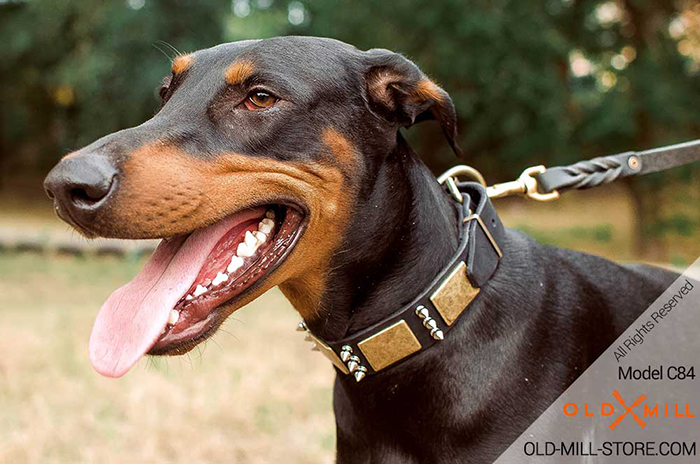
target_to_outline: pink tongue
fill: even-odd
[[[101,308],[94,324],[89,343],[89,357],[93,368],[102,375],[110,377],[121,377],[149,350],[158,339],[167,323],[170,312],[194,282],[201,268],[217,243],[227,232],[238,224],[256,217],[263,217],[266,208],[261,207],[236,214],[204,229],[199,230],[188,237],[177,237],[168,242],[162,241],[141,272],[130,282],[113,292]]]

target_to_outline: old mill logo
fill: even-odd
[[[625,419],[635,421],[640,428],[644,429],[650,419],[662,417],[677,419],[692,418],[696,416],[691,413],[689,403],[682,404],[676,403],[660,403],[650,404],[644,394],[640,395],[631,402],[624,400],[618,391],[614,388],[612,395],[616,401],[617,407],[611,402],[601,402],[599,406],[594,404],[583,403],[582,407],[575,403],[566,403],[563,408],[563,413],[569,417],[575,417],[581,413],[585,417],[615,417],[609,428],[614,431]]]

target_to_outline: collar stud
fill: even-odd
[[[355,378],[356,382],[358,382],[358,383],[366,376],[367,368],[363,366],[359,366],[355,371],[353,374]]]
[[[344,362],[347,362],[350,358],[353,352],[353,351],[352,347],[348,345],[344,345],[341,349],[341,351],[339,355],[340,359]]]

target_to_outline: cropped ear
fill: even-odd
[[[445,91],[424,75],[416,65],[402,55],[383,49],[371,49],[366,52],[367,68],[365,73],[368,101],[371,109],[389,121],[407,127],[419,122],[430,119],[437,120],[455,154],[461,157],[462,153],[457,143],[457,118],[455,108],[451,99]]]

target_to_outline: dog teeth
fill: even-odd
[[[168,324],[173,325],[174,325],[178,322],[180,314],[178,310],[172,309],[169,315],[168,322]]]
[[[185,301],[190,301],[206,293],[209,289],[204,284],[216,287],[229,280],[229,275],[239,269],[244,265],[244,258],[253,256],[259,247],[266,242],[275,226],[274,219],[276,215],[273,210],[268,210],[265,215],[266,217],[259,222],[257,231],[246,231],[243,242],[239,243],[235,253],[232,257],[224,273],[219,271],[213,280],[208,279],[200,284],[198,284],[192,293],[185,296]],[[179,318],[179,312],[173,309],[169,316],[168,323],[174,325]]]
[[[231,261],[227,268],[227,273],[231,273],[243,266],[244,262],[244,261],[241,257],[237,256],[234,255],[231,259]]]
[[[255,251],[255,248],[251,247],[250,247],[244,242],[243,242],[238,245],[236,254],[240,257],[249,257],[253,255]]]
[[[246,231],[245,235],[244,242],[249,248],[254,248],[257,242],[257,240],[253,234],[249,231]]]
[[[257,244],[258,246],[262,244],[267,240],[267,236],[265,232],[260,231],[256,231],[252,233],[256,238]]]
[[[213,280],[211,285],[217,286],[224,282],[228,280],[228,275],[224,273],[219,272]]]
[[[258,230],[263,233],[265,234],[269,234],[273,229],[274,228],[274,224],[271,220],[267,219],[263,219],[258,225]],[[265,222],[268,221],[270,222]]]
[[[216,287],[229,280],[229,274],[234,272],[242,267],[244,263],[244,258],[253,256],[259,247],[267,241],[269,235],[274,228],[275,224],[273,220],[275,214],[273,210],[268,210],[265,217],[258,223],[258,230],[254,231],[246,231],[243,241],[238,244],[236,251],[227,267],[225,271],[218,272],[213,280],[207,280],[196,286],[194,292],[185,296],[185,300],[190,301],[207,292],[209,283],[212,287]]]

